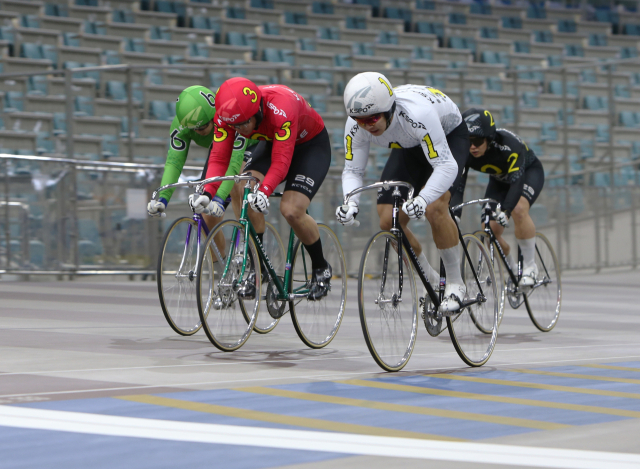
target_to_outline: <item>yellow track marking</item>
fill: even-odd
[[[634,393],[593,389],[566,386],[531,383],[497,379],[482,378],[449,374],[431,374],[427,377],[437,378],[473,382],[526,388],[586,394],[604,396],[619,397],[635,399],[640,399],[640,394]]]
[[[425,407],[405,405],[357,399],[293,391],[262,387],[247,387],[234,390],[252,393],[296,399],[333,404],[366,408],[387,411],[407,413],[415,415],[424,415],[479,422],[513,426],[543,430],[551,430],[570,427],[570,425],[526,419],[467,412]]]
[[[501,403],[559,409],[586,412],[632,418],[640,418],[640,411],[635,411],[585,405],[580,405],[510,397],[489,395],[465,392],[444,390],[419,386],[404,385],[364,380],[353,379],[351,380],[338,381],[345,384],[397,391],[457,398],[478,400]]]
[[[257,421],[336,432],[393,437],[449,441],[465,441],[464,439],[423,433],[375,427],[302,417],[288,416],[269,412],[249,410],[224,406],[180,400],[149,395],[119,396],[118,399],[147,404],[226,416]]]
[[[640,372],[640,368],[617,366],[601,364],[591,364],[589,365],[579,365],[579,366],[592,368],[596,368],[614,370],[625,371]]]

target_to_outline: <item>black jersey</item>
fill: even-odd
[[[538,160],[534,152],[514,133],[506,129],[497,129],[495,138],[489,145],[484,155],[480,157],[469,156],[460,184],[452,201],[452,205],[461,202],[465,186],[469,168],[488,174],[497,181],[510,185],[508,194],[502,205],[503,210],[510,214],[517,204],[522,193],[524,182],[524,173],[530,166]]]

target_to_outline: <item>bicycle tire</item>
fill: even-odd
[[[263,244],[268,257],[276,273],[284,272],[285,266],[285,250],[280,236],[274,226],[270,222],[265,222],[265,230],[263,238]],[[271,332],[276,326],[281,318],[275,319],[267,312],[258,315],[254,328],[254,332],[261,334],[265,334]],[[262,278],[260,295],[262,304],[266,306],[268,282],[265,282],[265,273],[261,266],[263,280]]]
[[[333,339],[338,331],[345,313],[347,273],[345,258],[338,237],[326,224],[318,223],[318,227],[324,256],[332,268],[331,288],[325,297],[315,301],[304,298],[297,298],[289,302],[290,313],[295,330],[304,344],[313,349],[318,349],[327,346]],[[291,269],[291,280],[289,286],[289,292],[295,293],[309,284],[311,277],[311,260],[299,239],[294,248],[294,254]],[[335,287],[339,285],[340,291]]]
[[[239,349],[247,341],[253,330],[257,318],[260,302],[261,273],[259,261],[253,265],[251,259],[258,259],[257,249],[252,239],[244,240],[244,226],[235,220],[227,220],[220,223],[211,231],[201,251],[197,279],[197,296],[198,308],[204,331],[213,345],[220,350],[230,352]],[[255,272],[255,292],[252,299],[241,299],[238,294],[239,286],[250,277],[252,267]],[[244,253],[247,245],[251,251],[246,257],[245,273],[240,277]]]
[[[201,330],[202,324],[198,312],[194,271],[197,261],[196,236],[197,222],[191,218],[183,217],[174,221],[166,231],[158,257],[156,277],[160,304],[165,318],[172,329],[177,333],[183,336],[190,336]],[[205,237],[204,228],[200,236]],[[187,230],[190,225],[191,231]],[[175,278],[175,282],[170,281]]]
[[[480,281],[486,301],[465,307],[454,315],[446,318],[450,336],[455,349],[462,360],[470,366],[477,367],[486,363],[494,350],[498,332],[499,302],[495,277],[495,273],[489,259],[489,255],[483,243],[478,238],[471,234],[464,234],[463,240],[469,252],[469,256],[474,265],[470,265],[466,256],[462,253],[461,268],[467,291],[464,299],[476,298],[480,292],[475,277],[477,276]],[[482,278],[491,278],[493,281],[482,284]]]
[[[503,319],[505,309],[507,290],[507,286],[506,277],[509,275],[499,254],[496,247],[489,244],[489,238],[486,232],[479,230],[473,233],[483,244],[487,250],[492,263],[498,284],[501,288],[499,293],[500,301],[500,310],[498,322],[499,327]]]
[[[543,332],[548,332],[554,328],[557,323],[561,309],[561,299],[562,295],[560,266],[554,250],[548,239],[541,233],[536,233],[536,261],[539,271],[536,283],[543,282],[542,284],[530,290],[526,294],[527,298],[526,305],[529,316],[536,328]]]
[[[372,236],[365,247],[360,263],[358,279],[358,303],[360,320],[366,344],[374,360],[382,369],[392,372],[398,371],[405,367],[409,360],[415,346],[418,324],[418,298],[412,264],[407,255],[406,249],[401,244],[403,264],[403,292],[399,296],[400,263],[398,257],[398,240],[391,232],[381,231]],[[409,295],[408,301],[397,301],[398,297],[402,300],[406,300]]]

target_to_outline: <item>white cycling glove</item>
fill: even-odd
[[[345,205],[338,206],[336,210],[336,218],[342,225],[347,226],[353,225],[355,223],[355,219],[359,211],[358,205],[354,200],[350,200],[346,206],[347,208],[346,212],[344,209]]]
[[[262,191],[258,191],[255,193],[250,193],[247,198],[247,199],[251,206],[254,211],[260,212],[264,212],[268,209],[269,205],[268,195],[267,197]]]
[[[152,200],[148,203],[147,208],[148,214],[153,217],[161,217],[166,208],[166,204],[161,200]]]
[[[208,206],[207,210],[209,215],[216,217],[222,217],[225,212],[224,202],[222,198],[216,195],[213,198]]]
[[[495,219],[500,225],[504,227],[508,227],[509,221],[509,219],[506,213],[498,208],[497,208],[493,215]]]
[[[207,195],[194,193],[189,196],[189,205],[194,213],[203,214],[209,214],[208,207],[211,201]]]
[[[426,210],[427,204],[426,200],[422,196],[418,196],[414,198],[409,200],[403,203],[402,210],[412,219],[419,219],[424,215]]]

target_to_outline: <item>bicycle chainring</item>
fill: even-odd
[[[438,336],[443,331],[443,318],[434,307],[430,299],[421,297],[419,299],[419,306],[422,319],[423,318],[426,329],[429,334],[434,337]]]
[[[273,280],[270,280],[267,287],[266,297],[266,301],[267,309],[270,315],[274,319],[278,319],[282,317],[285,313],[286,301],[278,300],[278,291],[276,286]]]

